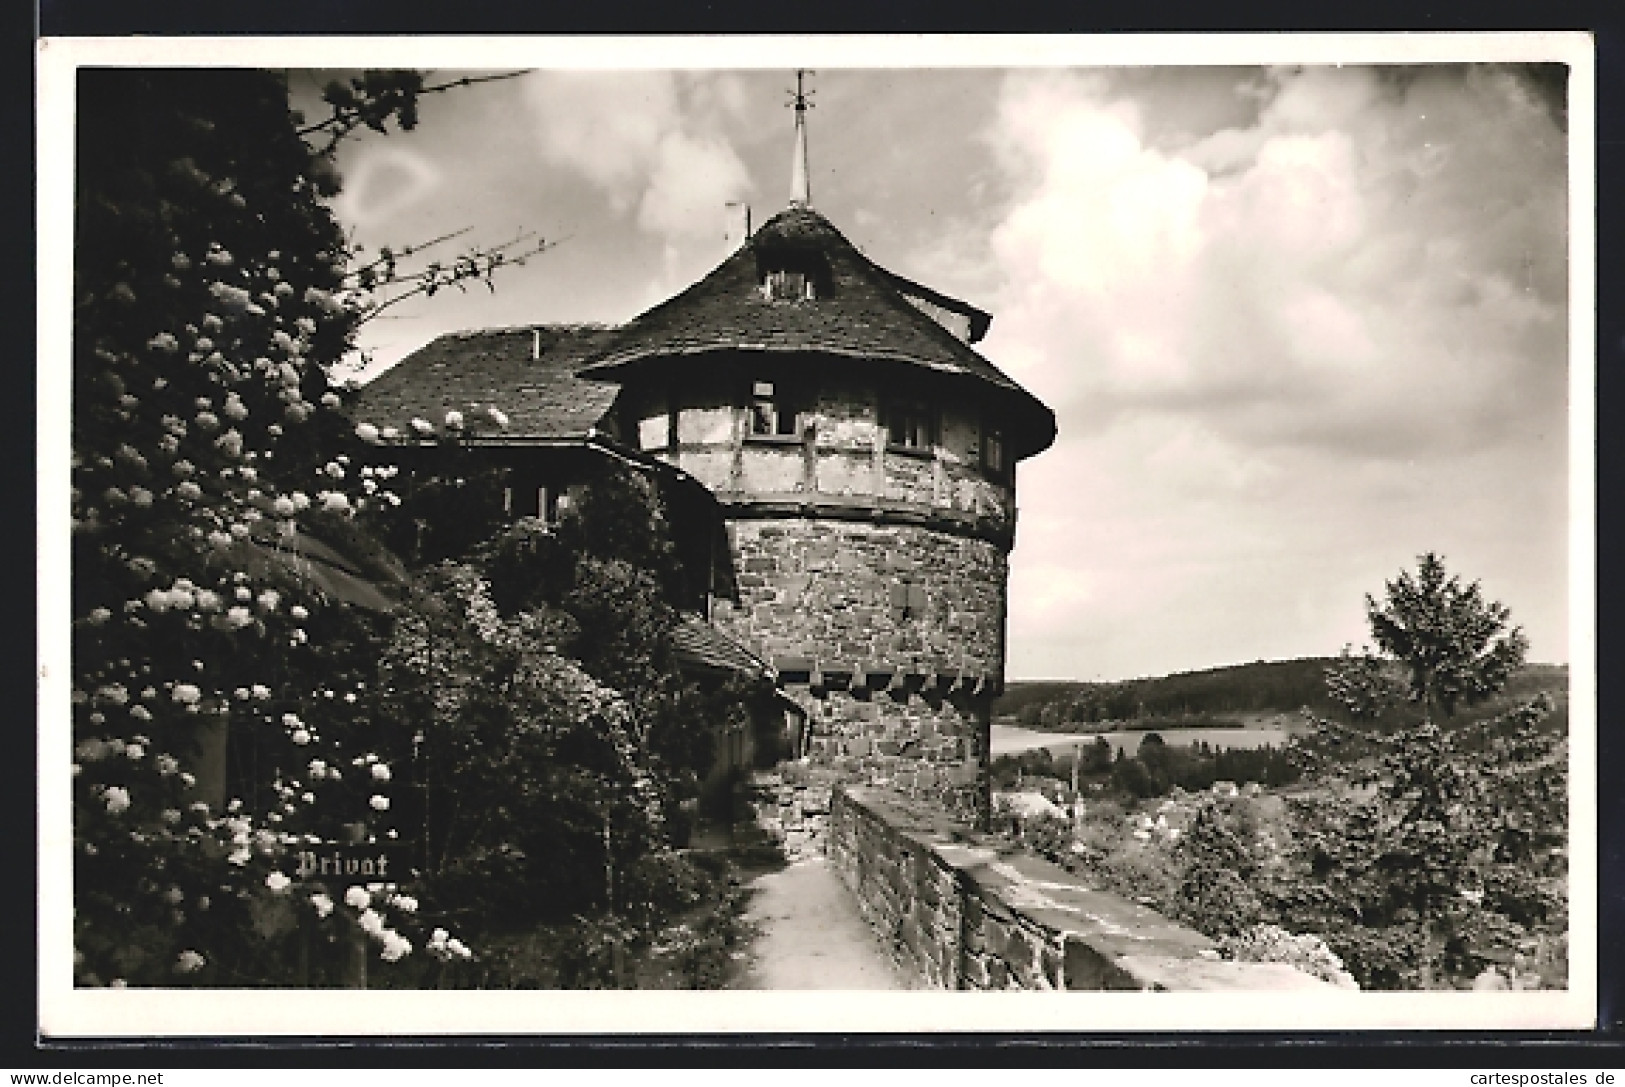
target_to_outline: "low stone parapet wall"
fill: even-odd
[[[1288,965],[1222,961],[1212,940],[1145,907],[1093,887],[1081,877],[989,836],[975,833],[927,805],[875,788],[837,787],[831,795],[827,850],[831,863],[856,896],[862,916],[878,931],[901,966],[933,986],[950,989],[1154,990],[1269,990],[1332,987]]]

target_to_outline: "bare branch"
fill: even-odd
[[[448,264],[437,261],[416,272],[400,276],[365,289],[371,290],[386,287],[393,283],[410,284],[406,289],[380,299],[363,310],[355,326],[379,318],[388,309],[416,296],[431,296],[441,290],[453,287],[465,292],[467,282],[473,280],[483,282],[494,292],[493,276],[497,269],[509,265],[517,265],[558,245],[538,238],[534,244],[522,249],[516,248],[536,236],[531,232],[490,248],[478,248],[459,255]]]
[[[484,76],[466,77],[446,83],[432,85],[424,87],[420,93],[437,93],[455,88],[511,79],[528,74],[528,70],[517,70]]]

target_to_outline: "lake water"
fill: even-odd
[[[991,748],[993,757],[1044,747],[1059,755],[1080,743],[1092,744],[1097,736],[1103,736],[1115,751],[1122,750],[1128,755],[1136,754],[1142,737],[1153,730],[1173,747],[1204,741],[1212,747],[1237,749],[1284,745],[1291,733],[1281,728],[1178,728],[1092,733],[1072,733],[1044,732],[995,723],[992,727]]]

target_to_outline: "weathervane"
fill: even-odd
[[[804,78],[817,73],[799,68],[796,73],[797,84],[794,91],[786,91],[792,98],[785,105],[795,108],[795,143],[792,165],[792,176],[790,204],[794,207],[807,207],[811,205],[805,117],[806,111],[815,105],[810,100],[816,92],[805,88]]]

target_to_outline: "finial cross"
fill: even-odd
[[[790,101],[786,102],[786,106],[793,106],[800,114],[809,108],[814,108],[816,104],[810,100],[817,92],[811,89],[805,89],[804,77],[817,74],[813,70],[798,69],[796,73],[797,85],[795,90],[785,92],[791,95]]]

